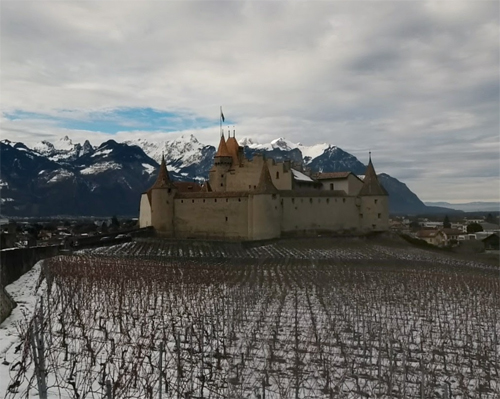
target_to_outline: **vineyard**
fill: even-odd
[[[33,317],[20,327],[21,338],[16,359],[9,364],[10,382],[5,398],[44,397],[40,389],[47,390],[47,397],[96,398],[462,398],[500,398],[500,277],[496,266],[399,245],[394,246],[351,240],[337,245],[327,240],[283,242],[250,248],[228,244],[157,242],[135,242],[44,260],[39,283],[40,299]]]

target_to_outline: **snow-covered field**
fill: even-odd
[[[481,263],[414,249],[353,241],[345,246],[277,244],[245,249],[234,245],[213,245],[205,243],[134,242],[46,260],[43,265],[44,281],[37,293],[44,298],[43,315],[44,359],[50,397],[103,398],[108,380],[115,398],[158,398],[160,385],[165,398],[203,397],[294,398],[442,398],[446,388],[449,398],[500,398],[500,378],[500,280],[498,272]],[[2,326],[2,361],[0,378],[9,375],[7,398],[37,397],[38,389],[32,348],[27,331],[34,326],[32,306],[25,309],[30,316],[18,329],[12,328],[17,320],[23,320],[18,308]],[[40,265],[7,289],[13,296],[24,295],[27,303],[33,303]],[[0,388],[5,392],[7,385],[2,378]]]

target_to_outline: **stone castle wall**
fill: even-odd
[[[327,232],[351,230],[359,230],[360,226],[359,209],[356,197],[348,196],[329,197],[324,195],[320,196],[301,196],[298,192],[297,195],[282,198],[283,215],[282,218],[281,229],[284,235],[294,234],[309,234],[315,232]]]
[[[194,196],[184,195],[180,198],[175,198],[175,214],[174,221],[175,237],[180,238],[202,238],[233,239],[246,240],[248,236],[248,228],[249,200],[248,196],[243,194],[239,195],[229,196],[224,197],[218,196]]]
[[[256,189],[258,185],[264,159],[261,155],[256,154],[252,160],[245,159],[240,166],[236,166],[235,169],[229,170],[229,167],[225,168],[222,166],[215,167],[210,173],[210,183],[214,191],[251,191]],[[290,190],[292,187],[292,173],[284,162],[276,163],[271,159],[267,159],[267,163],[273,183],[278,190]]]
[[[283,235],[304,235],[341,232],[359,232],[388,230],[388,197],[378,183],[371,159],[367,171],[369,178],[365,183],[352,174],[346,174],[344,179],[332,175],[330,179],[314,181],[298,174],[295,179],[289,162],[276,162],[257,154],[250,160],[242,157],[240,146],[238,156],[234,149],[235,143],[231,140],[227,146],[222,139],[209,176],[209,185],[199,192],[178,191],[169,181],[164,159],[157,182],[148,193],[141,196],[140,227],[153,226],[158,233],[167,237],[184,238],[258,240],[277,238]],[[380,194],[376,199],[373,194]]]
[[[389,205],[387,196],[367,196],[363,197],[360,197],[361,204],[360,215],[361,213],[360,228],[365,231],[376,230],[389,230]]]
[[[250,197],[249,216],[249,227],[248,238],[252,240],[262,240],[280,237],[281,233],[281,227],[282,209],[279,195],[273,194],[259,194]]]

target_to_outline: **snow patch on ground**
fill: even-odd
[[[10,363],[20,356],[15,353],[16,347],[20,342],[18,328],[20,324],[26,324],[26,320],[31,318],[35,308],[39,296],[43,290],[36,290],[41,268],[42,261],[39,261],[32,269],[22,276],[16,281],[4,288],[17,303],[17,307],[13,309],[11,314],[0,326],[0,397],[3,397],[10,381],[9,369],[9,365],[3,363]]]

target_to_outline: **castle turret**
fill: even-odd
[[[264,159],[258,184],[256,189],[252,193],[249,204],[249,237],[255,240],[270,239],[280,237],[281,233],[281,227],[282,209],[278,189],[274,186],[266,160]]]
[[[217,192],[226,191],[226,176],[233,162],[233,158],[229,152],[223,133],[220,139],[219,146],[214,158],[214,165],[209,173],[209,179],[210,185],[213,191]]]
[[[235,133],[233,129],[233,136],[228,137],[227,143],[226,141],[228,151],[232,158],[232,169],[234,169],[240,165],[239,152],[239,145],[235,137]]]
[[[360,227],[362,230],[375,231],[383,231],[388,230],[389,221],[389,201],[388,194],[384,187],[380,184],[373,165],[370,153],[369,162],[365,174],[363,185],[359,192],[360,202],[360,206],[359,210],[360,214]]]
[[[363,181],[363,185],[360,191],[359,195],[370,196],[388,196],[387,192],[379,182],[371,158],[371,153],[369,157],[369,162],[367,168],[365,172],[365,176]]]
[[[149,197],[151,206],[151,224],[159,234],[171,237],[174,236],[174,198],[177,191],[169,176],[164,156],[163,155],[157,179],[153,185],[147,193]]]

